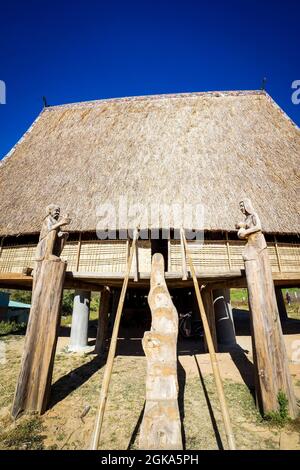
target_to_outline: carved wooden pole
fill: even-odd
[[[249,299],[250,313],[251,311],[253,353],[256,373],[257,392],[258,403],[263,415],[280,410],[279,393],[283,392],[288,400],[289,415],[293,418],[297,416],[297,407],[290,374],[285,346],[279,316],[266,241],[262,232],[258,215],[254,212],[251,203],[247,198],[240,202],[241,211],[247,216],[244,222],[237,225],[239,237],[247,240],[243,256],[245,267]]]
[[[67,217],[58,222],[60,212],[57,206],[52,205],[47,208],[47,217],[42,228],[40,240],[37,250],[37,259],[34,271],[32,302],[26,334],[21,366],[12,409],[12,415],[15,419],[24,411],[36,411],[42,414],[46,409],[50,392],[54,360],[61,314],[61,302],[66,268],[67,264],[59,258],[60,250],[56,244],[58,242],[62,250],[63,245],[61,241],[67,234],[60,231],[60,227],[70,222]]]
[[[139,448],[143,449],[170,450],[174,449],[178,450],[183,449],[181,431],[181,424],[178,403],[177,356],[178,314],[168,291],[164,276],[164,257],[159,253],[155,253],[152,258],[151,287],[148,300],[152,315],[152,322],[151,331],[145,332],[142,344],[147,358],[146,401],[143,419],[141,426]]]

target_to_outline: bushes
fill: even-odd
[[[2,336],[20,332],[24,332],[26,329],[26,324],[24,323],[8,322],[10,321],[4,322],[6,321],[1,321],[0,324],[0,336]]]

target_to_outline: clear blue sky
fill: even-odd
[[[293,105],[291,101],[291,82],[300,78],[300,48],[299,35],[300,0],[210,0],[204,1],[180,0],[125,1],[109,0],[28,0],[24,1],[0,0],[0,79],[7,83],[7,105],[0,105],[0,158],[9,151],[30,125],[42,108],[42,95],[46,96],[49,104],[56,104],[121,96],[211,90],[260,89],[262,77],[267,76],[267,91],[296,123],[300,126],[300,105]]]

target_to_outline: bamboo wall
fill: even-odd
[[[129,252],[129,241],[109,241],[90,240],[80,242],[76,241],[67,243],[61,256],[68,262],[68,271],[77,271],[87,273],[121,273],[125,271],[127,259]],[[242,254],[244,242],[240,241],[216,241],[206,240],[203,245],[196,242],[188,242],[197,273],[218,273],[234,271],[244,268]],[[300,272],[300,244],[284,243],[268,243],[268,250],[271,262],[272,270],[275,274],[282,272],[289,273]],[[31,244],[27,245],[21,245],[3,246],[0,255],[0,273],[10,272],[21,273],[24,268],[33,267],[36,245]],[[151,246],[150,241],[140,241],[137,246],[138,254],[137,258],[138,272],[143,273],[151,273]],[[180,242],[173,240],[169,242],[168,272],[182,274],[182,266]],[[132,266],[132,273],[136,270],[136,260]]]

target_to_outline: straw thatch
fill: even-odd
[[[59,204],[64,212],[68,212],[72,218],[71,231],[95,230],[98,220],[96,209],[100,203],[117,203],[120,195],[128,197],[128,204],[140,202],[148,206],[152,203],[203,203],[205,208],[204,228],[210,230],[233,230],[235,224],[241,217],[238,208],[239,199],[244,196],[250,197],[266,232],[300,233],[299,208],[299,175],[300,131],[265,92],[213,92],[104,100],[45,108],[31,128],[0,164],[0,235],[39,232],[45,208],[51,202]]]

